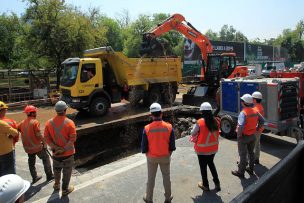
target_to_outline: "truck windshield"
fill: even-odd
[[[78,63],[75,63],[71,64],[65,64],[63,70],[61,78],[61,85],[63,86],[70,87],[74,85],[77,77],[78,68],[79,64]]]

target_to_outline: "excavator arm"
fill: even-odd
[[[187,38],[194,42],[200,49],[202,54],[202,58],[207,64],[207,54],[212,52],[213,51],[212,46],[208,38],[196,29],[188,22],[185,19],[181,14],[174,14],[156,27],[144,34],[143,38],[143,42],[146,46],[150,44],[151,40],[152,40],[158,37],[163,34],[172,30],[175,30],[183,34]]]

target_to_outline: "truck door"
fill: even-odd
[[[84,61],[81,63],[80,74],[80,81],[79,92],[79,96],[89,96],[94,90],[98,88],[102,88],[103,81],[102,79],[101,64],[100,60],[86,60],[88,61]]]

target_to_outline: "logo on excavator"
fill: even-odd
[[[194,37],[196,37],[198,36],[194,33],[190,31],[188,31],[189,34]]]

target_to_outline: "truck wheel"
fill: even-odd
[[[221,135],[225,137],[230,138],[234,137],[236,133],[235,134],[235,129],[236,125],[233,119],[230,115],[225,115],[221,117],[220,128],[221,126]]]
[[[89,108],[90,112],[93,116],[100,116],[104,115],[108,112],[109,108],[109,103],[105,98],[99,97],[94,99],[93,100]]]
[[[132,107],[133,105],[133,107],[137,105],[143,97],[144,92],[143,89],[135,87],[129,92],[128,102],[129,101],[131,105]]]
[[[176,89],[174,88],[168,88],[164,90],[164,95],[163,93],[164,101],[164,102],[170,105],[172,105],[174,102],[176,98]]]
[[[153,88],[149,91],[148,100],[149,105],[150,105],[155,102],[160,103],[161,103],[161,97],[160,90],[157,88]]]

